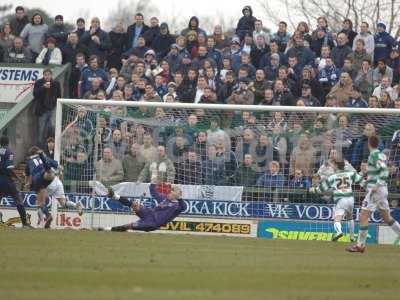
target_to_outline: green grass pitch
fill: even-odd
[[[346,244],[340,243],[255,239],[163,234],[136,234],[124,233],[27,230],[0,230],[0,300],[35,299],[86,299],[157,299],[169,300],[188,299],[192,300],[223,299],[231,300],[238,299],[336,299],[400,299],[400,249],[392,246],[369,246],[365,254],[351,254],[344,251]]]

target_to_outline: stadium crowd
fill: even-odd
[[[142,13],[136,13],[133,24],[125,28],[118,22],[110,32],[103,31],[99,18],[88,20],[77,18],[75,31],[67,32],[61,15],[56,15],[54,25],[49,27],[38,12],[29,21],[22,6],[15,9],[15,17],[2,25],[0,36],[0,60],[7,63],[34,63],[47,66],[70,63],[72,67],[69,83],[69,97],[74,98],[125,101],[202,103],[215,103],[219,104],[369,108],[400,108],[400,43],[389,34],[383,21],[378,21],[376,32],[371,32],[369,23],[363,22],[359,28],[354,28],[351,19],[345,19],[339,32],[332,32],[324,17],[319,17],[315,29],[301,21],[293,33],[289,33],[287,23],[280,21],[276,32],[270,32],[255,15],[250,6],[245,6],[232,36],[226,36],[224,29],[217,25],[208,33],[202,29],[199,18],[193,15],[178,35],[171,34],[168,24],[152,16],[147,24]],[[372,135],[378,135],[389,159],[391,192],[400,192],[399,166],[400,160],[400,122],[398,117],[387,118],[383,116],[312,113],[299,114],[238,112],[212,112],[202,109],[179,111],[172,109],[112,108],[94,116],[93,108],[79,107],[64,129],[63,150],[64,177],[69,190],[83,191],[78,183],[92,177],[95,172],[100,180],[108,184],[124,181],[150,182],[155,180],[187,184],[256,186],[271,190],[307,189],[317,173],[320,178],[331,172],[329,161],[341,154],[356,170],[362,170],[368,157],[367,138]],[[35,83],[34,94],[39,125],[40,143],[46,147],[50,154],[54,147],[51,127],[54,123],[55,100],[61,96],[60,84],[53,80],[51,69],[45,69],[43,78]]]

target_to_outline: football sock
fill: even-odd
[[[342,233],[342,229],[341,224],[340,222],[334,222],[334,228],[336,232],[336,233],[340,234],[338,233]]]
[[[389,224],[394,232],[398,235],[400,235],[400,225],[397,221],[393,220],[394,221],[389,222]],[[390,224],[391,223],[393,224]]]
[[[349,220],[348,223],[348,225],[350,237],[354,237],[354,220]]]
[[[77,204],[69,200],[68,199],[65,203],[65,207],[70,208],[77,208]]]
[[[363,247],[365,246],[368,233],[368,225],[366,226],[360,226],[359,231],[357,245]]]
[[[20,216],[22,225],[27,225],[26,216],[26,212],[24,206],[21,204],[17,204],[17,210]]]

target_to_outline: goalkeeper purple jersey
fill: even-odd
[[[150,190],[151,196],[157,200],[159,204],[153,209],[149,208],[141,208],[137,214],[141,219],[136,223],[140,226],[148,227],[148,230],[155,230],[171,221],[176,217],[183,211],[184,207],[184,202],[180,199],[176,202],[170,200],[164,195],[157,192],[155,184],[150,184]]]

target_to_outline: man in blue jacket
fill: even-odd
[[[376,64],[380,59],[388,59],[389,57],[390,52],[395,42],[394,38],[388,33],[386,31],[386,25],[383,21],[379,21],[377,25],[377,32],[374,38],[375,41],[374,58]]]
[[[138,202],[130,202],[127,197],[122,197],[116,193],[111,189],[109,189],[109,197],[119,202],[124,205],[132,208],[135,213],[139,218],[139,220],[135,222],[119,226],[115,226],[110,229],[111,231],[124,232],[128,230],[146,231],[147,232],[156,230],[174,219],[183,211],[185,206],[184,202],[181,198],[182,196],[182,192],[179,186],[173,185],[167,195],[159,192],[156,188],[156,184],[151,184],[149,188],[151,196],[157,200],[158,204],[155,208],[150,208],[142,207]],[[99,228],[99,230],[104,230],[104,228]]]

